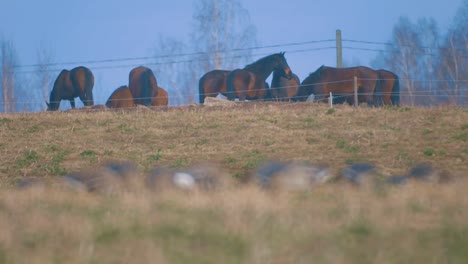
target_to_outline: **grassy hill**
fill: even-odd
[[[248,103],[222,107],[194,106],[154,110],[104,111],[100,110],[7,114],[0,114],[0,231],[0,263],[298,263],[466,263],[468,259],[468,201],[466,193],[468,168],[468,110],[452,107],[428,108],[375,108],[339,106],[329,110],[327,106],[308,103]],[[58,187],[63,175],[97,166],[108,160],[133,161],[144,174],[156,167],[185,168],[195,163],[209,161],[219,165],[234,179],[244,180],[263,162],[268,160],[303,161],[327,167],[335,174],[350,163],[365,162],[375,165],[381,177],[406,174],[413,165],[426,162],[449,175],[454,180],[446,184],[414,183],[403,186],[366,186],[358,188],[344,184],[325,184],[309,191],[271,193],[250,185],[210,193],[196,192],[176,192],[154,193],[147,190],[101,195],[72,191]],[[46,185],[22,191],[14,187],[17,180],[33,178],[45,181]]]

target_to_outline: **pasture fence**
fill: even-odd
[[[441,101],[446,104],[451,102],[460,106],[464,107],[468,106],[468,80],[429,80],[405,79],[399,78],[400,82],[408,80],[414,83],[429,82],[436,83],[444,83],[453,82],[458,83],[460,88],[456,90],[450,87],[444,88],[439,88],[431,90],[408,90],[404,85],[400,85],[400,98],[411,98],[418,99],[426,98],[428,103],[423,104],[427,106],[437,106],[437,101]],[[354,102],[358,102],[357,97],[369,95],[369,93],[360,92],[357,86],[356,78],[351,79],[326,82],[320,82],[309,84],[301,84],[297,88],[318,85],[333,84],[347,82],[354,86],[354,94],[345,93],[333,94],[313,94],[302,97],[297,95],[295,99],[306,99],[310,97],[309,101],[328,103],[335,101],[328,98],[337,99],[342,99],[346,97],[354,97]],[[38,100],[19,100],[9,101],[9,104],[15,104],[16,112],[24,112],[35,107],[40,111],[45,105],[44,99]],[[176,99],[180,102],[187,101],[196,97],[196,93],[188,94],[175,93],[169,89],[169,105],[172,107],[192,105],[194,103],[171,104],[171,101]],[[279,87],[270,87],[269,90],[280,90],[290,88],[295,86],[283,86]],[[104,104],[108,98],[100,99],[95,98],[96,105]],[[381,92],[380,95],[392,95],[392,93],[386,92]],[[3,101],[0,101],[0,109],[3,109]],[[215,98],[216,94],[207,94],[207,95]],[[62,103],[68,104],[68,102],[64,99]],[[277,98],[277,100],[287,99],[289,98]],[[81,102],[76,97],[75,102]],[[400,105],[409,106],[403,102]],[[374,79],[362,79],[365,80],[376,80]],[[196,88],[192,90],[198,90],[198,86]],[[388,79],[379,79],[382,80],[390,80]],[[45,98],[46,102],[49,99]],[[136,98],[139,99],[146,99],[144,98]]]

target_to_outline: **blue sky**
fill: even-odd
[[[154,1],[92,0],[43,0],[39,1],[21,0],[0,0],[0,36],[13,42],[20,65],[37,64],[37,50],[41,45],[52,51],[54,62],[77,62],[137,57],[154,56],[154,48],[159,35],[185,40],[192,29],[192,16],[193,0]],[[284,44],[335,38],[335,29],[342,29],[342,38],[376,42],[386,42],[390,39],[393,27],[400,16],[408,16],[413,22],[422,17],[431,17],[436,20],[442,33],[446,31],[463,0],[394,0],[390,1],[376,0],[294,0],[288,1],[266,0],[242,1],[243,6],[249,11],[252,22],[257,27],[257,38],[260,45]],[[331,42],[304,46],[272,49],[267,50],[272,53],[286,50],[286,57],[291,68],[302,79],[322,64],[332,66],[336,65],[335,50],[314,50],[312,49],[335,45]],[[96,103],[103,104],[115,88],[128,82],[128,74],[132,67],[93,70],[93,65],[89,65],[96,78],[94,91]],[[367,65],[377,53],[369,51],[343,50],[344,63]],[[384,46],[346,43],[350,46],[382,50]],[[302,49],[309,50],[301,52],[287,52]],[[60,66],[73,68],[78,65]],[[135,67],[143,63],[135,62]],[[54,79],[57,72],[52,74]],[[68,107],[68,103],[61,102]]]

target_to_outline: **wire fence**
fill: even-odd
[[[432,99],[431,103],[437,104],[433,100],[445,103],[447,98],[453,98],[461,106],[468,107],[468,80],[456,80],[455,82],[462,84],[460,89],[456,90],[448,88],[440,88],[432,91],[424,90],[408,90],[404,88],[397,93],[381,91],[377,94],[373,93],[358,91],[356,94],[359,98],[369,96],[399,95],[403,102],[405,98],[421,98]],[[298,95],[296,92],[305,87],[335,85],[333,84],[349,83],[349,87],[348,91],[353,88],[354,79],[341,80],[326,82],[317,82],[308,84],[304,84],[266,88],[270,94],[270,97],[247,100],[247,102],[256,101],[304,101],[329,102],[330,93],[312,93],[304,95]],[[16,109],[29,109],[40,106],[38,110],[43,110],[45,104],[44,100],[30,99],[32,100],[18,100],[10,101],[9,104],[14,104]],[[199,97],[195,90],[199,91],[197,86],[191,94],[185,94],[169,92],[168,98],[169,102],[176,97],[178,101],[187,102]],[[340,103],[344,99],[348,98],[353,101],[354,92],[346,92],[332,91],[332,98]],[[204,97],[226,97],[231,93],[237,93],[224,91],[221,93],[207,93]],[[137,99],[150,99],[150,101],[154,98],[142,97],[137,98],[132,98],[112,99],[113,102],[125,101]],[[401,79],[400,80],[410,80],[414,82],[446,82],[450,80],[427,80]],[[294,97],[280,96],[290,89],[294,89],[296,94]],[[193,105],[195,102],[190,102],[171,106],[182,106]],[[394,80],[392,79],[361,79],[364,80]],[[276,97],[271,97],[272,92],[278,92]],[[0,109],[3,110],[4,103],[0,101]],[[62,105],[67,103],[67,100],[62,100]],[[102,105],[106,102],[98,103],[95,105]],[[80,101],[77,97],[75,101]]]
[[[260,51],[275,48],[287,49],[291,47],[321,44],[335,42],[337,39],[323,39],[319,40],[313,40],[297,42],[284,43],[233,49],[204,52],[200,51],[149,56],[114,58],[108,58],[97,60],[85,60],[28,64],[23,64],[13,65],[11,71],[20,74],[24,74],[37,73],[42,71],[53,72],[59,72],[63,68],[50,68],[55,66],[88,65],[97,70],[133,67],[143,64],[151,66],[182,63],[201,62],[213,59],[208,57],[214,54],[222,54],[218,59],[226,60],[246,56],[243,54],[232,54],[247,51]],[[377,45],[385,47],[383,48],[345,46],[341,47],[344,49],[377,52],[391,52],[388,48],[412,48],[426,51],[421,53],[421,55],[434,56],[433,50],[447,50],[448,48],[438,46],[434,47],[401,44],[397,45],[387,42],[368,41],[364,40],[346,39],[342,39],[342,42],[363,45]],[[310,47],[301,49],[285,50],[289,53],[300,53],[314,51],[328,50],[337,49],[336,45],[329,45],[318,47]],[[453,49],[457,51],[457,56],[461,56],[468,59],[468,51],[464,49],[454,47]],[[251,56],[262,56],[271,54],[272,53],[259,52]]]

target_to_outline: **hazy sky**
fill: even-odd
[[[37,64],[37,52],[41,45],[52,52],[54,62],[79,62],[136,57],[154,56],[154,48],[159,35],[185,40],[192,28],[193,0],[143,0],[124,1],[120,0],[43,0],[39,1],[23,0],[0,0],[0,37],[13,41],[20,65]],[[334,39],[336,29],[341,29],[343,38],[348,39],[377,42],[386,42],[390,39],[393,27],[400,16],[408,16],[413,22],[422,17],[431,17],[437,20],[441,32],[445,32],[463,0],[351,0],[294,0],[288,1],[266,0],[242,0],[243,5],[249,12],[253,23],[257,29],[257,36],[260,45],[284,44],[327,39]],[[293,71],[302,79],[322,64],[332,66],[336,65],[335,50],[312,50],[318,48],[333,46],[336,44],[332,42],[265,50],[258,53],[286,51],[286,58]],[[93,66],[117,66],[112,62],[86,65],[93,71],[96,80],[94,90],[96,104],[103,104],[115,88],[128,82],[128,74],[132,67],[142,65],[144,62],[127,62],[128,67],[109,69],[93,69]],[[370,51],[361,51],[345,49],[343,55],[345,63],[367,65],[377,53]],[[374,49],[383,49],[383,46],[352,43],[343,43],[343,46]],[[60,66],[56,68],[71,68],[78,65]],[[18,71],[28,71],[32,68],[19,68]],[[70,104],[62,102],[67,108]],[[59,73],[54,72],[54,79]],[[255,60],[262,56],[254,56]]]

